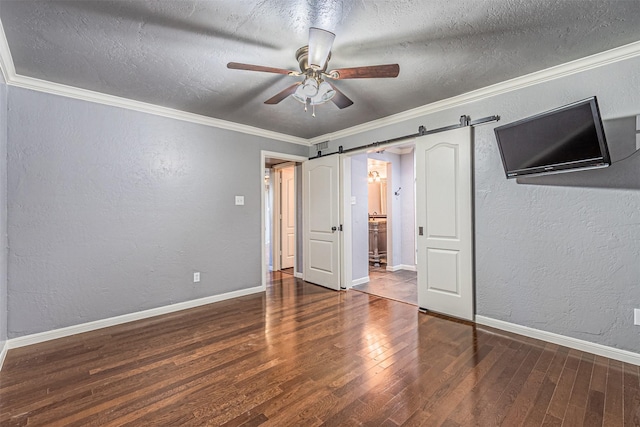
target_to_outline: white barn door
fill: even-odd
[[[340,216],[340,190],[339,169],[340,155],[331,155],[304,162],[302,166],[303,176],[303,204],[304,280],[336,290],[340,290],[340,249],[341,245]]]
[[[416,138],[416,208],[418,232],[418,303],[420,308],[467,320],[473,320],[474,309],[473,258],[472,199],[471,126]]]

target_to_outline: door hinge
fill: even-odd
[[[338,228],[338,231],[343,231],[343,226],[341,223]]]
[[[423,236],[424,232],[423,234],[423,227],[420,226],[419,228],[418,226],[419,230],[418,235],[421,236]]]

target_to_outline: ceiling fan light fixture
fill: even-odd
[[[311,27],[309,31],[308,63],[309,67],[318,70],[322,70],[325,66],[331,50],[333,42],[335,38],[335,34],[328,31],[313,27]]]
[[[323,81],[319,86],[317,95],[311,97],[310,102],[313,105],[319,105],[329,101],[336,95],[336,91],[326,82]]]
[[[303,86],[299,85],[295,92],[292,95],[293,98],[302,103],[306,104],[307,97],[306,96],[303,92]]]
[[[311,98],[317,95],[318,94],[319,86],[318,82],[315,78],[309,77],[307,78],[306,78],[301,86],[301,90],[304,95],[309,98]]]
[[[336,94],[336,92],[331,85],[323,81],[313,77],[308,77],[296,90],[292,95],[294,99],[304,104],[314,105],[319,105],[330,101]]]
[[[343,68],[327,72],[328,64],[331,58],[331,50],[335,37],[334,33],[312,26],[309,30],[309,43],[295,51],[300,71],[293,71],[280,68],[232,62],[226,64],[229,69],[265,72],[270,73],[283,74],[293,77],[303,77],[303,81],[298,82],[284,89],[263,103],[270,105],[278,104],[290,95],[299,102],[304,104],[306,112],[309,105],[313,107],[331,101],[341,110],[353,105],[353,101],[340,91],[337,87],[325,82],[325,78],[337,80],[372,78],[396,78],[399,73],[399,64],[391,64]]]

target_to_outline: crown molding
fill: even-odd
[[[286,142],[308,146],[308,142],[306,139],[259,128],[173,109],[156,105],[110,95],[24,76],[17,75],[8,82],[11,86],[24,88],[47,93],[106,105],[113,106],[155,115],[203,125]]]
[[[251,135],[308,146],[307,139],[246,125],[200,115],[142,102],[52,82],[20,75],[16,73],[5,32],[0,19],[0,67],[6,83],[11,86],[23,88],[46,93],[122,108],[179,120],[238,132]]]
[[[349,128],[315,137],[308,140],[309,145],[327,141],[331,141],[373,130],[455,107],[482,100],[502,94],[589,70],[624,60],[640,56],[640,41],[619,47],[522,76],[443,100],[439,101]]]
[[[12,59],[2,23],[0,19],[0,72],[1,72],[5,82],[8,83],[11,77],[16,75],[15,68]]]
[[[147,113],[233,131],[306,146],[347,137],[361,133],[485,99],[498,95],[553,80],[635,57],[640,56],[640,41],[612,49],[492,85],[473,91],[338,131],[308,139],[223,120],[146,103],[19,75],[16,72],[2,23],[0,19],[0,70],[7,84],[28,89]]]

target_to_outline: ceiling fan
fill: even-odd
[[[265,104],[277,104],[291,95],[297,100],[305,105],[305,112],[309,104],[314,109],[313,114],[315,118],[315,106],[330,101],[341,109],[351,106],[354,102],[341,92],[327,80],[363,78],[396,78],[399,73],[399,64],[378,65],[338,69],[327,71],[328,62],[331,57],[331,49],[335,36],[332,32],[312,27],[309,31],[309,44],[298,49],[295,55],[301,71],[294,71],[278,68],[232,62],[228,63],[227,68],[232,69],[254,71],[282,74],[295,77],[304,76],[303,80],[296,83],[283,90],[265,102]]]

